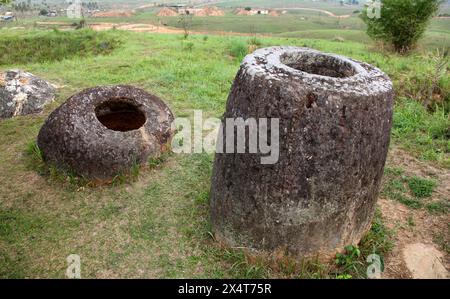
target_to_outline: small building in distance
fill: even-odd
[[[16,17],[13,12],[5,12],[5,14],[4,15],[0,15],[0,20],[5,21],[15,21],[16,19]]]
[[[258,15],[265,15],[278,16],[280,13],[278,11],[266,9],[264,8],[252,8],[249,7],[245,8],[238,8],[233,12],[237,15],[245,15],[249,16]]]

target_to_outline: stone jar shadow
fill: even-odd
[[[259,251],[273,252],[283,250],[294,256],[330,258],[347,245],[357,244],[370,227],[374,213],[389,145],[392,122],[394,93],[391,81],[382,71],[368,64],[336,55],[322,53],[311,49],[292,47],[273,47],[258,50],[245,58],[236,77],[229,96],[224,118],[279,119],[279,160],[273,164],[261,164],[262,151],[252,155],[246,142],[246,153],[216,153],[213,173],[210,210],[211,220],[216,237],[230,246],[237,246]],[[223,134],[218,137],[226,144],[226,122],[222,121]]]

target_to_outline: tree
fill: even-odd
[[[431,19],[437,12],[443,0],[381,0],[381,8],[374,9],[380,9],[380,13],[376,16],[370,13],[371,8],[369,5],[361,14],[361,18],[367,25],[367,34],[372,38],[376,40],[381,40],[393,46],[394,50],[400,53],[405,53],[413,49],[417,42],[423,35]]]
[[[192,25],[192,16],[193,15],[185,13],[187,14],[181,14],[179,17],[178,22],[181,26],[183,28],[184,34],[184,38],[186,39],[189,37],[191,25]]]

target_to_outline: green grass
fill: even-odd
[[[440,232],[433,237],[433,242],[439,245],[440,248],[448,254],[450,254],[450,242],[448,239],[448,235],[447,236],[446,233],[448,234],[448,231],[446,232]]]
[[[386,168],[384,182],[382,191],[382,195],[393,200],[395,200],[407,206],[412,209],[420,209],[425,207],[431,214],[445,214],[448,210],[448,203],[446,200],[435,202],[427,202],[425,199],[432,196],[438,183],[434,180],[424,178],[416,176],[410,176],[404,175],[404,170],[397,168]]]
[[[81,187],[84,187],[92,183],[88,180],[75,174],[75,172],[68,168],[57,168],[56,166],[46,163],[45,163],[43,154],[37,144],[35,140],[33,140],[27,144],[24,153],[24,163],[30,171],[31,170],[55,183],[59,183],[60,184],[69,190],[75,190]]]
[[[450,202],[447,198],[446,200],[442,200],[435,202],[430,203],[426,205],[426,209],[432,214],[439,215],[447,215],[450,211]]]
[[[242,41],[234,41],[229,45],[230,54],[235,57],[238,61],[242,61],[244,57],[248,54],[248,46],[246,42]]]
[[[105,54],[109,54],[120,45],[120,42],[114,35],[96,32],[90,30],[62,31],[55,30],[51,33],[38,31],[30,32],[20,32],[20,34],[9,32],[6,34],[2,34],[2,38],[0,44],[0,65],[8,64],[12,61],[18,64],[22,64],[40,62],[57,61],[77,56],[84,56]]]
[[[418,198],[423,198],[430,197],[434,191],[434,190],[436,186],[437,185],[435,181],[426,179],[419,177],[415,176],[408,179],[408,185],[413,195]]]
[[[443,108],[437,107],[434,112],[427,111],[421,103],[416,101],[402,99],[397,101],[396,106],[396,113],[394,114],[393,135],[394,139],[411,151],[415,152],[420,158],[426,160],[437,161],[445,167],[450,168],[450,160],[449,156],[450,150],[450,124],[449,111],[445,112]]]
[[[381,211],[377,210],[375,214],[371,229],[361,241],[359,246],[350,245],[346,247],[344,253],[337,253],[335,262],[338,267],[338,276],[342,276],[348,278],[367,278],[367,257],[372,254],[375,254],[379,256],[382,264],[382,272],[384,269],[384,256],[393,249],[394,245],[394,239],[393,241],[394,232],[386,227],[384,224]]]
[[[8,60],[2,69],[17,68],[25,69],[59,86],[56,102],[47,106],[42,114],[0,121],[0,214],[1,218],[0,261],[0,277],[64,277],[67,255],[76,253],[82,257],[82,277],[213,278],[262,278],[269,277],[316,278],[329,277],[338,278],[359,277],[359,273],[350,273],[331,264],[323,264],[313,260],[298,265],[288,258],[272,259],[254,259],[241,250],[232,250],[220,247],[212,238],[208,212],[210,183],[213,157],[205,154],[187,155],[172,155],[151,160],[149,169],[134,169],[136,181],[96,187],[72,184],[70,176],[59,176],[57,172],[47,175],[36,171],[42,163],[41,155],[34,143],[40,128],[48,115],[71,95],[87,87],[109,84],[133,84],[161,97],[178,117],[192,117],[194,109],[202,109],[205,117],[219,117],[223,114],[230,87],[239,68],[239,60],[230,53],[230,45],[237,44],[246,45],[257,44],[261,47],[273,45],[288,45],[305,46],[328,52],[333,52],[371,63],[386,71],[392,78],[398,94],[404,95],[411,91],[411,74],[420,74],[433,71],[433,60],[427,55],[419,53],[406,57],[383,53],[357,42],[267,37],[258,37],[257,43],[250,37],[192,35],[185,41],[182,35],[142,34],[111,30],[103,33],[104,37],[122,41],[121,47],[106,55],[69,56],[64,59],[27,62]],[[414,99],[404,97],[395,107],[396,116],[393,143],[404,147],[415,155],[440,163],[449,157],[442,146],[446,136],[442,131],[444,116],[435,121],[433,112],[419,109]],[[387,234],[380,218],[376,217],[372,229],[359,248],[362,257],[371,252],[387,252]],[[398,182],[391,189],[412,199],[408,183],[401,178],[405,174],[399,169],[389,169]],[[430,136],[434,141],[421,144],[410,140],[411,136]],[[1,30],[0,36],[29,35],[21,30]],[[55,32],[32,31],[31,36],[55,36]],[[441,150],[436,158],[422,153]],[[415,107],[413,116],[420,114],[416,120],[410,117],[411,106]],[[424,207],[430,203],[422,199]],[[430,207],[433,211],[442,208]]]
[[[205,32],[228,32],[250,34],[261,34],[275,36],[332,40],[337,36],[347,40],[371,44],[371,41],[365,33],[365,25],[355,13],[350,18],[340,19],[330,17],[322,13],[304,10],[288,10],[288,14],[276,17],[262,15],[248,16],[233,15],[233,8],[225,8],[225,15],[218,17],[194,17],[191,26],[191,30]],[[134,16],[117,18],[87,18],[88,23],[149,23],[161,26],[167,26],[181,28],[178,17],[160,17],[156,16],[159,8],[138,11]],[[450,33],[449,29],[450,19],[433,19],[425,35],[419,43],[419,48],[428,49],[450,47]],[[307,7],[323,9],[339,14],[350,14],[361,7],[353,6],[347,7],[330,3],[312,2],[301,2],[301,7]],[[62,17],[57,18],[31,18],[19,21],[19,25],[29,26],[33,27],[37,21],[59,21],[66,22],[69,26],[74,20]],[[282,5],[279,3],[266,3],[268,7]],[[300,5],[283,1],[283,6],[292,4],[296,6]],[[17,26],[15,23],[8,26]],[[225,3],[219,4],[227,7]],[[238,6],[243,6],[242,2]],[[51,27],[56,25],[47,25]]]
[[[231,0],[229,1],[221,1],[217,6],[224,7],[247,7],[258,8],[262,7],[267,8],[287,8],[294,7],[315,8],[324,9],[333,12],[337,14],[343,14],[350,13],[357,9],[362,8],[358,5],[346,6],[342,6],[337,2],[323,2],[304,0],[285,0],[281,1],[263,0]]]

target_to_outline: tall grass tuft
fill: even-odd
[[[235,40],[233,41],[232,41],[229,47],[231,55],[237,59],[235,60],[242,61],[244,58],[248,53],[248,45],[244,42],[239,40]]]

